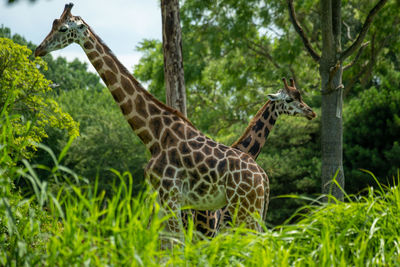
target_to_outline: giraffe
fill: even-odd
[[[240,138],[230,146],[250,155],[252,158],[256,160],[269,135],[277,120],[279,115],[286,114],[294,116],[299,115],[311,120],[315,118],[316,114],[302,99],[300,92],[296,87],[293,79],[290,79],[290,87],[287,83],[286,79],[282,78],[284,88],[280,90],[275,94],[271,94],[267,95],[268,100],[256,114],[249,124]],[[200,232],[205,236],[210,237],[214,237],[222,223],[225,223],[232,220],[228,210],[225,207],[216,211],[194,211],[193,219],[195,229]]]
[[[238,150],[213,141],[201,132],[184,116],[178,111],[159,101],[141,86],[140,84],[119,61],[104,42],[100,39],[83,19],[70,13],[74,4],[66,4],[59,19],[55,19],[50,32],[35,50],[35,56],[43,56],[51,52],[65,47],[74,42],[80,45],[90,61],[108,88],[130,126],[150,152],[151,157],[145,169],[145,178],[158,193],[158,198],[161,206],[173,211],[175,215],[168,218],[165,229],[170,232],[181,233],[181,216],[180,209],[185,206],[189,206],[196,210],[216,210],[225,206],[232,214],[239,205],[237,220],[238,224],[244,223],[248,228],[261,231],[261,227],[256,218],[248,214],[256,214],[265,220],[269,194],[269,182],[266,173],[257,164],[251,156]]]

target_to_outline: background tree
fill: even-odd
[[[374,18],[379,11],[385,4],[388,0],[380,0],[369,13],[355,41],[346,49],[342,52],[342,19],[341,14],[342,4],[342,0],[320,0],[320,18],[322,42],[322,50],[320,56],[311,45],[309,39],[300,25],[297,20],[293,4],[293,0],[288,0],[289,13],[294,27],[300,36],[304,44],[307,51],[314,60],[319,63],[319,70],[321,78],[322,112],[322,194],[331,194],[338,199],[343,199],[343,192],[345,180],[343,169],[343,126],[342,119],[343,89],[344,87],[342,82],[343,62],[360,48],[371,24]],[[339,187],[332,183],[332,178],[335,174]]]
[[[185,87],[183,63],[182,46],[182,36],[180,23],[179,6],[179,0],[161,0],[162,22],[163,47],[164,61],[164,73],[166,88],[166,104],[182,112],[187,117],[186,104],[186,91]]]

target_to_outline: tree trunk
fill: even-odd
[[[179,11],[179,0],[161,0],[163,44],[164,62],[164,73],[166,88],[166,101],[168,105],[182,112],[187,117],[186,106],[186,96],[183,65],[182,48],[182,41]]]
[[[321,18],[322,38],[323,44],[320,62],[320,68],[322,95],[322,134],[321,138],[322,154],[322,193],[332,195],[338,199],[343,201],[344,180],[342,148],[343,138],[342,115],[342,105],[343,101],[342,96],[343,89],[342,80],[342,66],[340,61],[341,49],[341,0],[321,0]],[[337,182],[337,184],[333,182],[333,177]]]

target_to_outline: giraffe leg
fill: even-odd
[[[241,194],[241,191],[227,188],[227,197],[228,201],[227,210],[233,218],[236,214],[235,223],[237,225],[241,225],[243,222],[247,228],[255,230],[261,232],[261,227],[256,218],[254,217],[258,214],[258,215],[262,216],[262,211],[263,195],[253,198],[248,196],[254,191],[251,191],[246,194]]]
[[[211,238],[215,236],[217,232],[221,216],[221,214],[220,210],[215,211],[211,211],[205,210],[207,211],[195,211],[194,225],[195,229],[203,235],[203,236]]]
[[[177,186],[173,185],[171,188],[163,186],[159,189],[159,196],[161,204],[163,208],[163,214],[170,217],[166,220],[165,231],[167,232],[165,236],[161,238],[161,249],[172,248],[174,240],[178,240],[183,241],[182,231],[181,230],[183,226],[182,224],[181,205],[181,196]],[[161,185],[163,182],[161,179]]]

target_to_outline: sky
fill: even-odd
[[[17,33],[24,37],[35,44],[40,44],[50,31],[53,20],[60,17],[66,3],[73,2],[74,6],[71,12],[74,15],[81,16],[109,47],[128,70],[133,70],[133,66],[138,63],[142,54],[134,48],[144,39],[155,39],[162,40],[162,35],[161,12],[159,0],[77,0],[73,1],[63,0],[37,0],[33,3],[27,0],[20,0],[16,3],[11,5],[7,5],[5,0],[0,0],[0,24],[11,29],[12,34]],[[79,58],[82,61],[87,62],[91,71],[95,71],[89,62],[81,47],[77,44],[73,44],[68,47],[57,51],[52,52],[53,57],[62,56],[71,61],[75,58]]]

